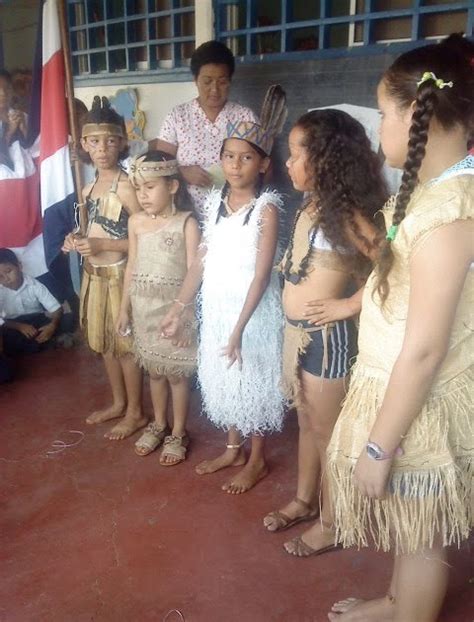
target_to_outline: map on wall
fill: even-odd
[[[124,118],[129,140],[144,140],[143,132],[145,125],[145,113],[138,108],[138,98],[136,89],[130,88],[125,88],[117,91],[115,95],[111,96],[109,100],[113,108]]]

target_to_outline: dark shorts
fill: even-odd
[[[300,355],[299,364],[302,369],[313,375],[329,379],[344,378],[349,372],[350,368],[357,353],[357,330],[352,320],[342,320],[336,322],[326,333],[322,330],[314,330],[307,333],[311,340],[304,352]],[[308,329],[316,328],[306,320],[288,320],[290,324]],[[327,334],[327,366],[324,370],[324,344],[325,334]]]

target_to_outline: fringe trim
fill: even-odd
[[[299,372],[299,362],[300,356],[304,354],[308,346],[311,342],[311,337],[309,333],[305,331],[303,327],[291,325],[286,321],[284,330],[283,351],[283,363],[281,383],[281,390],[286,399],[289,408],[297,408],[301,406],[301,382]]]
[[[190,359],[187,361],[178,361],[171,363],[168,359],[170,358],[166,356],[161,357],[167,360],[160,363],[145,356],[137,350],[135,350],[135,362],[150,375],[174,376],[183,377],[191,377],[196,372],[197,364],[197,359]],[[160,354],[155,356],[159,358]]]
[[[389,377],[371,376],[371,370],[358,363],[351,380],[351,387],[328,449],[328,474],[332,491],[337,538],[346,546],[366,547],[373,541],[376,547],[385,551],[394,549],[397,554],[410,554],[432,546],[436,536],[440,535],[445,546],[457,544],[468,537],[473,515],[473,436],[471,411],[473,371],[467,370],[449,382],[435,388],[403,440],[404,455],[395,459],[386,498],[378,501],[361,495],[352,482],[355,464],[364,447],[384,396]]]

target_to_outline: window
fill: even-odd
[[[420,39],[440,37],[456,31],[472,34],[472,27],[474,20],[474,5],[472,0],[457,1],[435,0],[215,0],[216,20],[216,37],[226,43],[236,55],[247,58],[298,52],[311,52],[322,55],[336,48],[350,49],[359,46],[376,45],[386,43],[415,41]]]
[[[180,67],[187,67],[195,46],[195,33],[194,0],[68,0],[68,16],[73,73],[76,78],[88,78],[97,74],[107,74],[155,71],[167,73]]]

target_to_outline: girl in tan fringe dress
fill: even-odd
[[[367,546],[374,540],[376,547],[396,554],[392,579],[387,595],[369,602],[351,598],[336,603],[327,617],[334,622],[393,620],[397,622],[431,622],[438,619],[448,580],[447,546],[467,539],[471,522],[472,464],[474,441],[472,426],[472,402],[474,349],[472,328],[473,274],[474,156],[467,156],[467,140],[474,110],[473,44],[455,34],[443,42],[406,52],[388,69],[378,87],[378,99],[382,117],[381,144],[389,164],[404,169],[400,191],[384,208],[388,234],[376,267],[365,287],[359,333],[359,356],[352,375],[349,391],[328,450],[328,469],[332,480],[337,538],[346,546]]]
[[[198,225],[191,212],[183,209],[191,203],[184,186],[179,180],[177,163],[173,156],[160,151],[152,151],[132,161],[130,172],[130,178],[137,191],[137,198],[143,210],[129,219],[129,257],[125,277],[124,290],[117,330],[122,334],[132,331],[135,355],[140,365],[150,375],[150,387],[155,417],[135,445],[136,454],[146,456],[164,443],[159,463],[166,466],[174,465],[184,460],[189,441],[185,428],[188,411],[190,391],[190,377],[196,369],[196,330],[194,324],[194,309],[192,304],[185,309],[186,319],[183,332],[172,341],[162,338],[159,329],[161,321],[177,297],[188,268],[196,254],[200,237]],[[171,393],[173,409],[173,424],[170,430],[167,421],[168,394]]]

